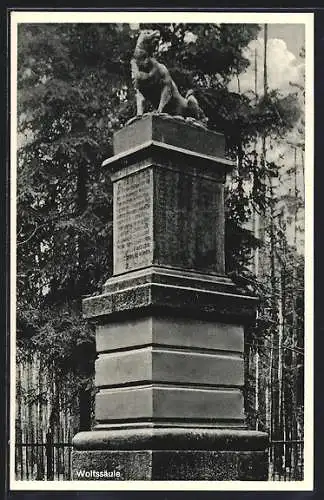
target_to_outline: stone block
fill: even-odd
[[[251,480],[251,472],[253,469],[253,479],[261,481],[267,480],[267,457],[266,453],[262,452],[209,451],[198,450],[196,451],[180,451],[161,451],[153,452],[152,459],[152,480],[188,480],[199,481],[203,480],[214,481],[234,481]]]
[[[107,281],[103,288],[103,293],[111,293],[125,290],[130,288],[141,287],[148,284],[166,285],[172,287],[190,288],[197,289],[204,291],[206,290],[224,293],[232,295],[238,294],[238,290],[233,281],[228,277],[214,273],[204,273],[186,269],[186,270],[168,266],[168,267],[159,265],[154,267],[153,265],[146,268],[129,271],[121,275],[110,277]]]
[[[244,329],[242,325],[229,324],[212,321],[207,321],[196,319],[157,316],[152,319],[153,338],[153,342],[157,344],[207,349],[225,351],[231,351],[239,353],[243,353],[244,349]]]
[[[225,139],[223,135],[215,132],[192,125],[187,122],[180,121],[169,116],[161,116],[152,114],[148,114],[130,124],[115,133],[113,143],[114,155],[118,155],[122,153],[144,145],[152,141],[165,144],[197,153],[197,156],[205,155],[216,158],[225,159]]]
[[[114,253],[114,275],[156,264],[165,266],[224,274],[225,267],[224,258],[224,190],[223,183],[196,173],[183,172],[173,168],[154,165],[144,169],[140,169],[113,182],[113,231]]]
[[[172,427],[163,427],[159,424],[155,424],[153,427],[141,429],[118,429],[100,430],[81,432],[74,437],[73,444],[77,450],[165,450],[186,450],[233,451],[265,451],[269,443],[268,435],[263,432],[244,429],[194,428],[187,428],[180,426],[176,428]]]
[[[208,430],[184,429],[157,429],[147,430],[97,431],[80,433],[74,439],[73,466],[74,476],[78,470],[115,471],[120,473],[119,477],[112,479],[127,480],[181,480],[238,481],[255,480],[264,481],[268,479],[267,468],[267,453],[268,439],[265,433],[243,430],[228,430],[212,429]]]
[[[192,350],[186,352],[180,351],[176,352],[170,349],[153,348],[152,355],[152,377],[155,382],[167,382],[176,384],[197,385],[205,385],[229,387],[242,387],[244,380],[244,364],[243,357],[239,355],[234,355],[196,352]]]
[[[222,292],[221,287],[219,291],[208,289],[207,284],[205,290],[196,288],[168,285],[153,282],[139,286],[135,286],[104,294],[83,299],[83,311],[85,318],[94,319],[99,323],[106,323],[109,315],[113,321],[117,316],[125,318],[128,312],[133,316],[140,314],[147,316],[153,313],[160,315],[162,310],[168,316],[181,313],[182,317],[192,317],[201,319],[243,325],[249,324],[254,321],[257,302],[256,297],[237,291],[233,293]],[[110,284],[105,284],[107,289]]]
[[[224,251],[224,189],[223,184],[197,174],[193,175],[161,167],[154,170],[154,255],[153,264],[223,274],[225,270]]]
[[[96,330],[96,347],[97,353],[118,349],[131,348],[137,346],[152,344],[152,325],[153,319],[150,315],[145,317],[137,317],[116,321],[112,321],[97,325]]]
[[[95,364],[95,383],[96,387],[107,387],[115,385],[123,385],[133,383],[137,384],[154,380],[153,370],[152,353],[151,348],[147,348],[143,349],[123,352],[115,352],[108,354],[100,354]]]
[[[252,452],[206,451],[200,450],[196,451],[128,451],[118,450],[100,451],[73,451],[73,480],[125,480],[132,481],[137,480],[178,481],[264,481],[268,479],[267,453],[263,452]],[[103,474],[102,478],[93,476],[93,471]],[[80,472],[84,474],[88,470],[90,477],[84,475],[80,478]],[[112,475],[112,477],[104,477],[105,471]]]
[[[153,249],[154,245],[153,230],[153,169],[145,169],[117,181],[113,185],[113,237],[114,259],[114,274],[119,274],[129,270],[147,266],[153,264]]]
[[[189,422],[200,421],[210,421],[227,420],[231,422],[236,421],[240,425],[244,419],[243,398],[242,391],[238,389],[223,389],[217,388],[213,389],[171,386],[151,383],[146,386],[142,386],[108,389],[101,389],[96,395],[96,419],[97,423],[123,421],[132,421],[151,420],[156,421],[163,419],[170,421],[180,420]]]
[[[146,451],[114,451],[110,450],[109,452],[100,450],[82,451],[73,450],[72,456],[73,470],[72,480],[152,480],[151,472],[152,468],[152,452],[148,450]],[[105,472],[107,472],[107,476],[111,473],[113,477],[105,477]],[[94,475],[94,472],[99,474],[99,476]],[[90,477],[86,477],[88,472]],[[101,472],[103,477],[99,477]]]
[[[205,353],[192,350],[187,351],[150,346],[139,349],[101,354],[96,361],[95,370],[95,381],[96,387],[122,386],[129,384],[137,385],[150,382],[157,383],[183,384],[190,385],[202,385],[236,387],[243,387],[244,369],[243,356],[223,353]]]
[[[120,319],[120,321],[113,321],[96,326],[96,348],[98,353],[121,349],[151,345],[179,347],[224,351],[230,351],[236,353],[244,353],[244,330],[242,325],[234,325],[213,321],[201,320],[193,318],[183,318],[175,316],[141,316],[128,319]]]

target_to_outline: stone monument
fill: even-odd
[[[224,249],[224,185],[226,173],[233,165],[225,157],[225,143],[222,135],[175,118],[156,114],[148,114],[136,119],[114,135],[114,156],[104,162],[113,182],[113,275],[106,283],[101,294],[83,300],[84,315],[96,324],[96,346],[98,355],[95,368],[95,384],[97,388],[95,411],[96,423],[92,431],[78,433],[74,438],[73,465],[74,479],[78,479],[78,471],[98,471],[97,478],[104,477],[104,471],[110,472],[113,478],[127,480],[267,480],[267,434],[248,430],[245,421],[243,390],[244,386],[244,328],[254,321],[257,299],[246,292],[241,292],[225,274]]]

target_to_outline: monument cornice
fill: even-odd
[[[102,164],[103,168],[108,166],[114,170],[124,167],[129,163],[133,163],[141,158],[142,154],[146,159],[148,153],[153,153],[155,152],[164,154],[167,153],[175,153],[183,157],[197,159],[203,164],[207,162],[210,164],[222,165],[230,171],[236,163],[231,160],[218,156],[214,156],[198,153],[194,151],[176,146],[167,143],[154,140],[149,140],[139,145],[125,151],[123,151],[105,160]]]
[[[85,298],[83,302],[83,312],[85,318],[94,319],[99,323],[107,320],[107,317],[130,312],[136,313],[140,312],[148,314],[161,308],[165,311],[181,313],[197,317],[217,319],[225,321],[248,324],[255,319],[255,311],[259,300],[253,294],[237,289],[231,280],[222,278],[218,282],[216,278],[208,280],[208,275],[201,281],[185,273],[180,273],[176,275],[169,275],[148,269],[147,273],[143,272],[142,275],[130,277],[126,275],[118,279],[114,277],[105,284],[103,294]]]

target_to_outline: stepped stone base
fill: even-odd
[[[226,481],[256,480],[263,481],[267,480],[267,435],[260,432],[244,430],[196,429],[156,429],[150,429],[93,431],[81,433],[74,437],[73,466],[74,479],[80,479],[80,472],[84,474],[82,479],[103,479],[91,476],[93,470],[102,475],[107,471],[107,479],[114,480],[193,480]]]

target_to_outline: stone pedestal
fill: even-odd
[[[114,156],[104,163],[112,178],[114,203],[113,207],[114,263],[113,277],[108,280],[101,295],[87,298],[83,303],[85,317],[96,322],[96,343],[98,356],[95,369],[96,399],[96,425],[92,431],[79,433],[74,439],[73,465],[74,479],[78,479],[78,471],[119,471],[118,479],[197,480],[267,480],[267,434],[248,430],[245,423],[243,390],[244,384],[244,327],[255,319],[256,298],[237,289],[234,283],[225,276],[224,253],[224,185],[226,172],[232,165],[224,156],[224,136],[169,117],[147,115],[116,133],[114,137]]]

